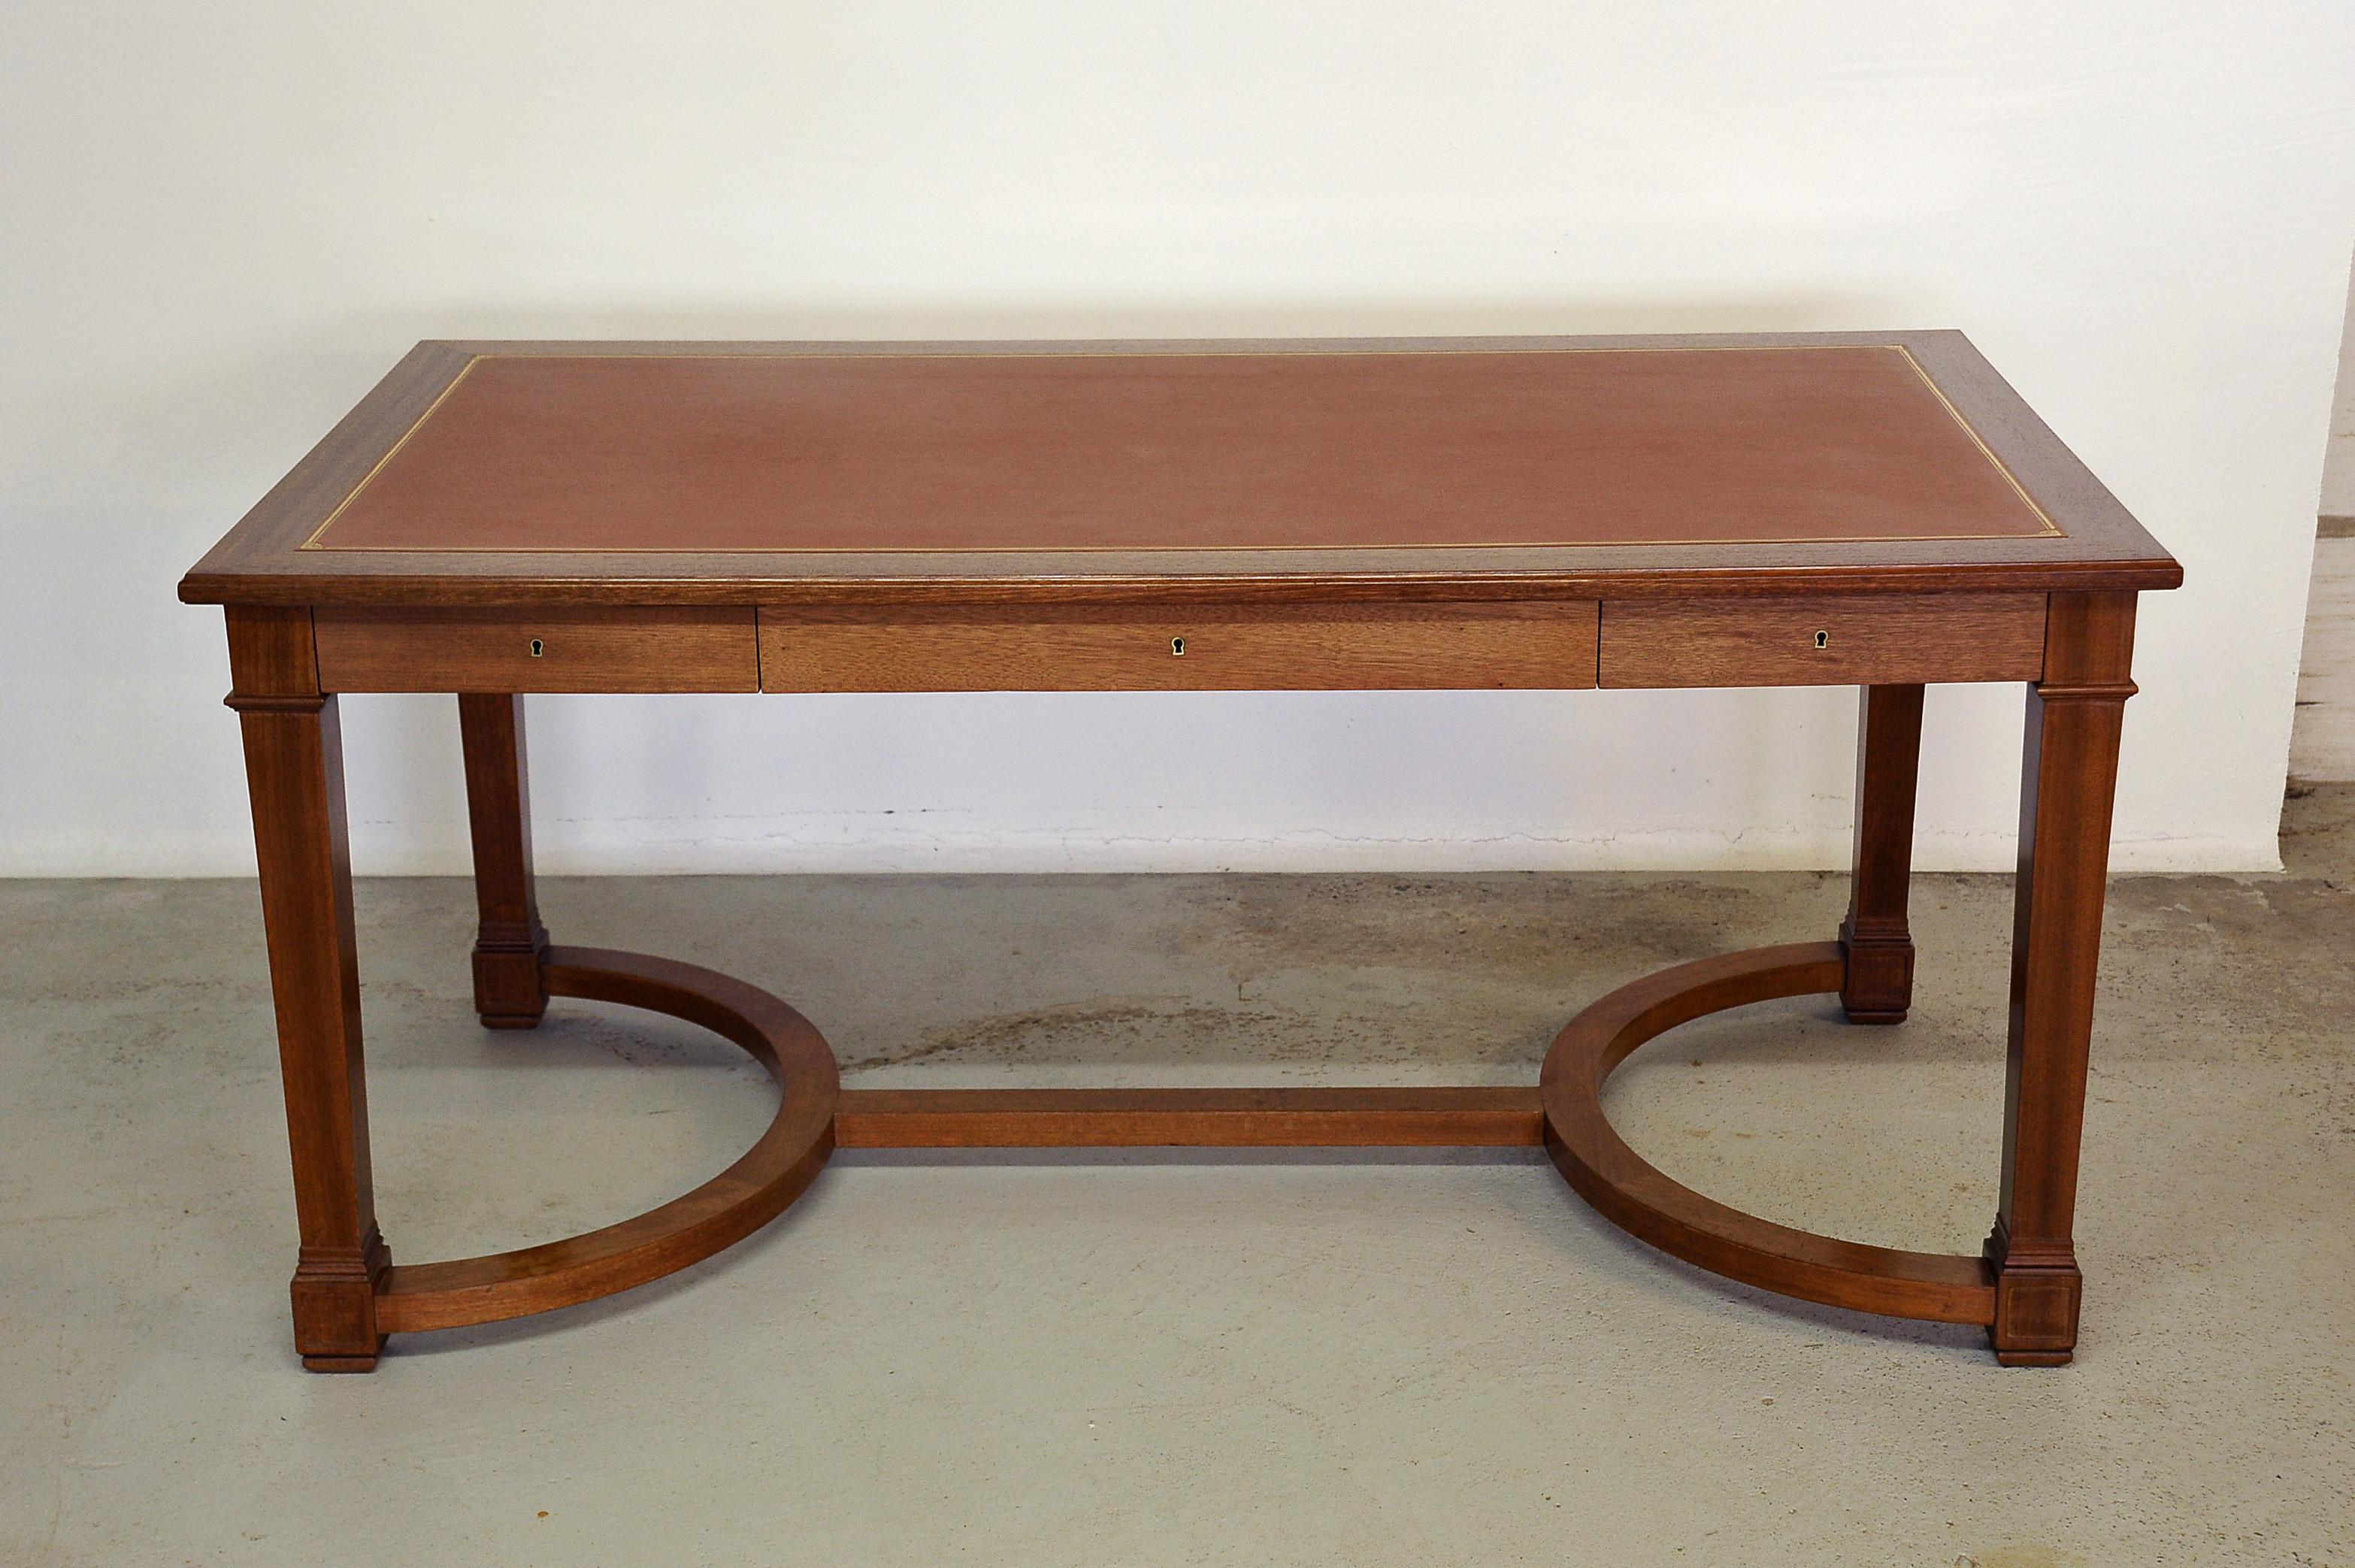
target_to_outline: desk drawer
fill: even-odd
[[[2036,679],[2042,669],[2046,595],[2039,593],[1778,597],[1606,602],[1601,616],[1600,684],[1605,688],[1648,688],[1896,684]]]
[[[318,610],[314,618],[321,687],[329,691],[609,692],[755,691],[759,687],[754,613],[749,608],[645,608],[533,610]]]
[[[761,613],[762,684],[769,691],[1587,688],[1594,684],[1596,607],[1592,602],[1540,605],[1328,608],[1302,613],[1208,606],[1199,613],[940,613],[868,623],[802,610],[765,609]]]

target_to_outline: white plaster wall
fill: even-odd
[[[174,603],[176,576],[420,336],[887,336],[1419,333],[1961,325],[2188,565],[2190,588],[2147,600],[2117,826],[2121,867],[2270,865],[2355,204],[2355,6],[2312,3],[1889,5],[1879,0],[1657,0],[1644,5],[1156,3],[558,5],[13,4],[0,33],[0,871],[237,872],[250,862],[218,614]],[[540,851],[550,869],[1844,864],[1853,699],[1829,693],[534,700]],[[450,869],[462,862],[454,725],[446,702],[378,698],[346,704],[356,859],[364,869]],[[2018,694],[1964,688],[1933,699],[1922,819],[1925,865],[2008,865],[2017,790]]]

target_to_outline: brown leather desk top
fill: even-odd
[[[480,356],[310,544],[326,549],[952,551],[1443,547],[2018,536],[2053,531],[1901,347],[1132,355],[592,357]]]
[[[1071,597],[1172,589],[1327,597],[1561,594],[1599,577],[1641,578],[1669,592],[1704,578],[1732,591],[1820,586],[2172,586],[2175,566],[1955,333],[1764,337],[1136,345],[423,344],[183,582],[183,597],[204,602],[489,602],[575,595],[603,603],[877,595]]]

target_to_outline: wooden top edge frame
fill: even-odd
[[[1785,592],[2158,589],[2178,585],[2181,570],[1956,331],[1645,337],[1241,340],[1199,342],[811,344],[428,342],[418,345],[181,582],[188,603],[452,605],[592,603],[898,606],[926,603],[1393,603]],[[1901,348],[1972,438],[2057,534],[1969,539],[1168,550],[863,552],[357,550],[304,549],[481,356],[920,356],[1504,353],[1827,347]]]

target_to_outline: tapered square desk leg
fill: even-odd
[[[1903,1021],[1909,1009],[1915,956],[1907,918],[1924,688],[1919,684],[1868,687],[1860,689],[1851,901],[1839,933],[1848,958],[1840,998],[1849,1022],[1891,1025]]]
[[[375,1296],[390,1261],[373,1212],[355,939],[336,703],[317,689],[310,615],[304,610],[230,609],[228,618],[234,687],[229,703],[240,713],[251,801],[301,1243],[292,1291],[296,1348],[314,1371],[371,1371],[384,1341],[377,1328]]]
[[[521,697],[509,694],[461,694],[458,700],[479,913],[478,934],[473,955],[475,1008],[485,1028],[527,1029],[538,1025],[548,1003],[543,965],[549,939],[537,911],[531,851],[527,777]]]
[[[2082,1280],[2073,1252],[2073,1225],[2115,786],[2124,707],[2136,689],[2129,677],[2135,603],[2133,593],[2052,594],[2043,678],[2028,696],[2009,1036],[2002,1185],[1998,1215],[1985,1251],[1998,1293],[1989,1339],[2005,1365],[2057,1365],[2070,1360],[2076,1341]]]

